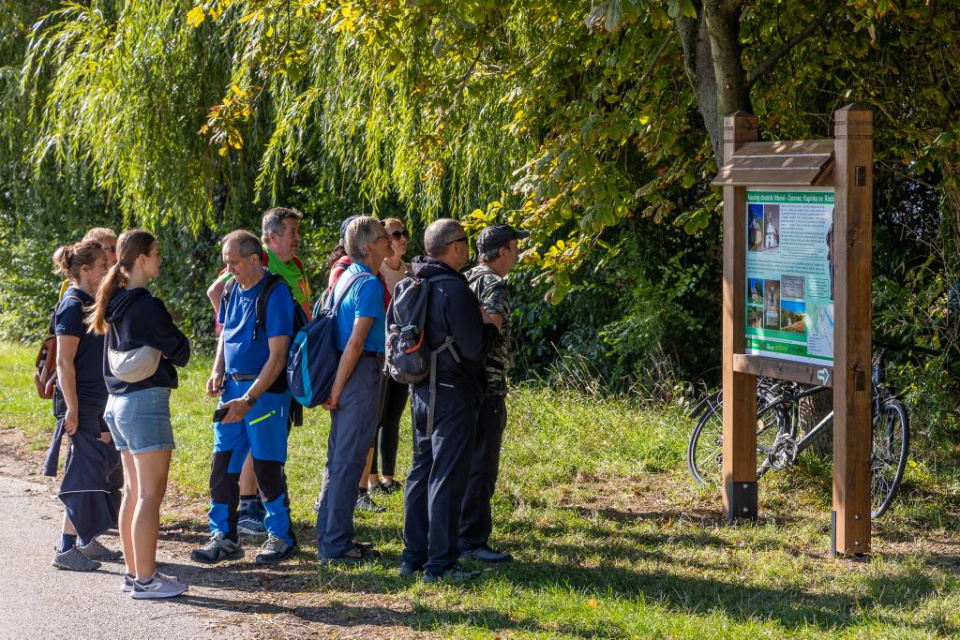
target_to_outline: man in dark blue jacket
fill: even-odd
[[[410,271],[414,277],[428,279],[439,275],[452,276],[432,282],[425,333],[429,348],[435,350],[449,337],[453,337],[453,351],[445,349],[438,353],[436,369],[436,392],[432,433],[428,433],[429,379],[414,386],[411,400],[414,430],[413,460],[406,486],[404,502],[404,548],[400,576],[408,576],[423,569],[425,583],[470,576],[459,567],[458,531],[461,506],[470,469],[472,448],[479,406],[487,386],[484,359],[498,333],[460,272],[469,260],[469,246],[466,234],[458,221],[443,218],[431,224],[425,232],[426,257],[414,258]],[[396,321],[388,317],[388,326]]]

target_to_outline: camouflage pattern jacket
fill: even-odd
[[[511,313],[509,303],[509,286],[505,278],[501,277],[488,266],[480,265],[466,272],[465,276],[481,304],[490,314],[500,314],[503,318],[503,323],[500,329],[499,336],[486,356],[485,367],[488,380],[487,395],[507,396],[507,373],[513,363],[509,352],[510,338],[510,323]]]

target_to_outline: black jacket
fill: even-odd
[[[104,351],[104,376],[109,393],[116,395],[157,387],[178,388],[178,377],[175,366],[185,366],[190,359],[190,341],[176,326],[170,314],[161,300],[155,297],[145,288],[119,289],[108,304],[106,319],[110,325],[107,335],[107,345]],[[137,383],[127,383],[112,376],[107,359],[107,349],[128,351],[142,346],[148,346],[158,349],[163,355],[153,376]]]
[[[426,338],[431,350],[436,349],[449,335],[454,337],[454,347],[462,360],[459,364],[448,350],[439,353],[437,363],[437,377],[439,381],[459,382],[471,385],[476,393],[481,394],[485,392],[487,384],[484,362],[486,354],[495,342],[498,332],[494,325],[484,324],[478,299],[469,286],[465,277],[438,260],[428,257],[417,257],[412,260],[409,273],[418,278],[428,278],[435,275],[456,275],[456,280],[444,279],[431,283],[431,294],[427,311]]]

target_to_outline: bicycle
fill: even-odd
[[[825,392],[829,387],[819,385],[805,390],[797,383],[760,377],[757,389],[757,434],[758,480],[770,471],[785,469],[796,464],[799,455],[832,429],[833,411],[829,412],[817,425],[798,440],[799,400]],[[871,516],[876,519],[888,510],[898,491],[906,466],[909,447],[909,419],[905,407],[885,381],[885,359],[888,349],[880,348],[874,358],[872,384]],[[719,485],[722,467],[723,430],[722,425],[722,391],[717,391],[704,398],[693,411],[694,416],[702,413],[691,435],[687,452],[688,469],[698,484]],[[913,347],[911,350],[926,353],[930,351]]]

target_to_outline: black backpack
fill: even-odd
[[[257,296],[255,303],[255,320],[253,336],[253,340],[257,339],[258,331],[265,331],[267,307],[267,303],[275,287],[281,284],[289,289],[289,285],[283,277],[269,272],[265,277],[266,281]],[[294,297],[294,318],[293,337],[307,324],[306,314]],[[272,385],[266,391],[270,393],[282,393],[288,391],[288,383],[285,371],[281,371]],[[237,286],[236,280],[232,279],[226,283],[221,298],[221,309],[225,309],[230,296]],[[302,425],[302,407],[294,401],[291,406],[291,416],[295,425]]]
[[[388,312],[388,326],[386,342],[386,372],[395,382],[411,385],[417,384],[430,377],[427,434],[432,435],[436,387],[436,364],[439,353],[448,349],[456,362],[460,363],[461,359],[454,346],[454,338],[448,335],[437,348],[431,350],[426,339],[427,313],[432,286],[436,282],[446,280],[459,280],[455,275],[438,275],[426,278],[409,276],[397,284]]]

